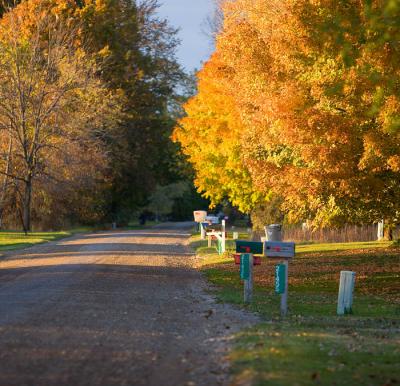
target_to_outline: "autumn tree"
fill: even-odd
[[[125,223],[136,209],[147,204],[147,199],[158,185],[166,185],[179,179],[173,168],[175,148],[169,139],[175,119],[171,112],[177,97],[176,90],[178,85],[184,79],[184,75],[176,60],[175,53],[178,42],[175,30],[166,21],[157,17],[158,2],[154,0],[138,2],[127,0],[114,0],[110,1],[86,1],[85,5],[79,12],[79,17],[84,21],[84,34],[93,42],[89,52],[107,64],[100,75],[110,89],[123,96],[124,102],[122,106],[123,114],[116,125],[102,127],[103,138],[110,157],[109,177],[111,181],[109,208],[109,217]]]
[[[392,1],[310,1],[238,0],[224,3],[224,26],[217,37],[216,52],[200,73],[199,94],[188,103],[186,109],[188,116],[181,121],[183,128],[177,128],[177,136],[194,165],[198,177],[197,186],[207,195],[218,189],[222,190],[237,183],[237,178],[229,176],[226,181],[211,178],[219,166],[219,177],[230,170],[219,159],[224,154],[225,130],[214,122],[226,120],[229,134],[238,147],[230,146],[233,155],[239,147],[238,169],[247,170],[251,183],[245,180],[242,186],[252,185],[250,191],[243,190],[243,198],[236,203],[255,202],[255,209],[270,199],[278,200],[289,221],[313,220],[316,226],[338,225],[348,222],[376,221],[383,216],[395,222],[399,208],[399,170],[398,166],[399,142],[398,67],[399,5]],[[208,154],[214,153],[215,162],[205,160],[199,149],[200,142]],[[218,97],[224,104],[215,105],[213,89],[218,89]],[[235,197],[226,189],[224,194],[233,202]],[[214,135],[208,135],[211,119]],[[249,199],[256,194],[262,201]],[[196,112],[200,109],[206,113],[202,117]]]
[[[76,164],[83,173],[89,160],[92,165],[99,165],[104,162],[95,137],[88,129],[88,124],[99,111],[99,106],[103,104],[102,97],[107,97],[101,83],[95,77],[96,66],[85,53],[83,43],[79,36],[79,23],[57,14],[57,6],[73,6],[68,0],[60,4],[33,0],[25,2],[6,14],[0,21],[0,126],[5,144],[9,143],[5,166],[0,173],[13,182],[22,224],[25,232],[31,230],[31,212],[33,191],[37,182],[46,179],[50,182],[58,182],[60,176],[71,173]],[[93,105],[94,97],[97,103]]]

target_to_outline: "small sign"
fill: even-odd
[[[265,255],[270,258],[294,258],[295,256],[295,243],[289,242],[265,242]]]
[[[285,264],[280,264],[275,266],[275,292],[278,294],[284,294],[285,292],[286,282],[285,284],[286,276],[286,268]]]
[[[237,240],[235,241],[236,245],[236,252],[239,253],[263,254],[263,243],[261,242],[256,242],[244,240]]]
[[[243,254],[241,255],[240,266],[240,276],[242,280],[249,280],[250,276],[250,255],[248,254]]]

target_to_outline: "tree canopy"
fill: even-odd
[[[239,0],[223,2],[224,24],[216,39],[216,52],[199,73],[199,92],[185,107],[187,115],[175,130],[176,137],[196,169],[196,186],[216,203],[226,197],[241,209],[249,212],[271,202],[278,202],[288,221],[294,222],[309,219],[319,226],[336,225],[346,222],[376,221],[383,217],[395,221],[399,212],[400,180],[399,156],[400,152],[399,63],[399,4],[395,1],[312,1]]]
[[[157,187],[171,184],[185,178],[175,164],[177,146],[169,139],[175,121],[174,106],[178,101],[177,86],[186,79],[174,56],[178,42],[175,31],[166,21],[156,16],[158,1],[104,0],[28,0],[20,2],[5,2],[0,10],[0,47],[2,55],[0,59],[0,145],[1,149],[0,172],[3,176],[0,192],[0,213],[11,225],[21,220],[25,230],[30,230],[30,216],[39,227],[52,227],[70,223],[113,221],[127,222],[137,210],[146,206],[151,195]]]

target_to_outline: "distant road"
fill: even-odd
[[[186,386],[228,384],[227,363],[224,359],[230,338],[234,332],[255,322],[254,317],[215,302],[205,291],[206,285],[200,274],[195,268],[197,261],[187,245],[189,223],[161,225],[151,230],[95,233],[72,238],[10,253],[0,259],[0,386],[26,385],[37,386],[123,385]]]

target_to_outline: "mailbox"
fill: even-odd
[[[295,243],[289,242],[265,242],[265,246],[264,253],[268,258],[283,258],[290,259],[295,257]]]
[[[236,252],[239,253],[247,253],[258,254],[262,255],[263,253],[263,244],[262,242],[258,242],[243,240],[237,240],[235,241],[236,245]]]
[[[233,257],[236,265],[240,265],[241,258],[241,254],[233,254]]]
[[[262,265],[262,263],[261,256],[253,256],[253,265],[256,266]],[[233,257],[236,265],[240,265],[241,259],[241,254],[235,253],[237,254],[233,254]]]
[[[207,213],[206,211],[194,211],[193,214],[194,214],[194,218],[195,222],[200,223],[204,222],[206,221]]]
[[[220,220],[219,222],[219,217],[210,215],[208,215],[205,217],[205,221],[209,222],[211,224],[219,224]]]

